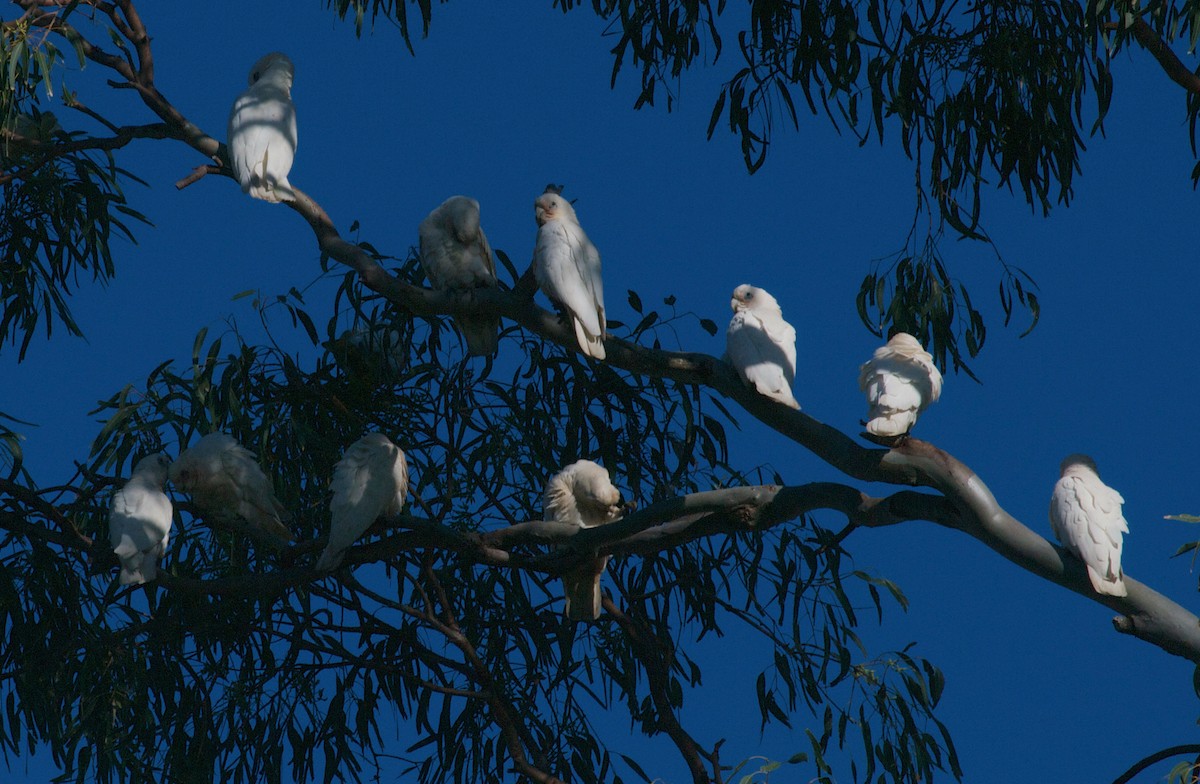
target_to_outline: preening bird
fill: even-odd
[[[350,446],[335,467],[332,482],[331,525],[328,543],[314,567],[321,571],[331,571],[341,564],[346,550],[383,514],[398,514],[402,508],[408,491],[408,472],[404,453],[387,437],[378,433],[369,433]]]
[[[539,228],[536,241],[533,262],[536,279],[541,289],[554,304],[563,310],[572,323],[581,352],[598,360],[606,359],[603,341],[606,335],[606,322],[601,274],[600,254],[581,228],[572,205],[558,193],[549,191],[535,199],[535,218]]]
[[[796,330],[783,319],[780,307],[774,297],[765,290],[743,283],[734,290],[731,302],[733,313],[726,335],[726,357],[745,381],[753,386],[761,394],[796,409],[801,408],[790,390],[794,381],[796,362]]]
[[[419,225],[420,259],[433,287],[440,289],[460,289],[496,286],[495,268],[490,247],[480,224],[480,209],[477,200],[461,195],[451,197],[431,212]],[[456,320],[464,336],[469,354],[477,356],[492,355],[496,350],[500,318],[493,316],[463,316]]]
[[[114,551],[121,563],[119,582],[123,584],[141,584],[156,579],[158,562],[168,546],[173,512],[172,503],[164,491],[170,460],[164,453],[158,453],[142,458],[135,466],[130,479],[113,497],[109,517],[109,538]]]
[[[1097,593],[1114,596],[1127,596],[1121,565],[1123,542],[1122,534],[1130,531],[1122,512],[1123,498],[1119,493],[1102,482],[1093,459],[1087,455],[1073,454],[1062,460],[1061,477],[1054,487],[1049,509],[1051,528],[1062,546],[1084,563],[1093,587]]]
[[[249,451],[228,434],[218,432],[208,434],[182,453],[170,467],[169,474],[171,480],[179,489],[190,494],[194,502],[217,523],[236,525],[239,518],[245,522],[252,536],[271,540],[277,544],[289,542],[292,534],[283,523],[291,517],[275,496],[270,482]]]
[[[586,528],[602,525],[620,519],[623,513],[620,492],[613,486],[608,473],[603,467],[589,460],[580,460],[567,466],[548,480],[544,494],[544,516],[546,520],[575,525]],[[565,588],[565,603],[564,612],[568,618],[575,620],[596,620],[600,613],[600,580],[610,557],[606,556],[589,562],[563,576]]]
[[[914,336],[899,331],[883,346],[875,350],[872,358],[861,366],[858,382],[861,390],[866,394],[870,418],[865,424],[867,432],[873,435],[887,438],[903,436],[909,432],[924,409],[939,398],[942,385],[942,377],[931,356]]]
[[[255,63],[248,76],[249,87],[234,101],[228,122],[227,139],[231,167],[244,192],[255,198],[271,202],[292,201],[295,197],[287,178],[293,163],[298,141],[296,115],[290,92],[294,77],[294,65],[284,53],[272,52]]]

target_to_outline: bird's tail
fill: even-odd
[[[1097,593],[1111,596],[1124,597],[1128,595],[1127,588],[1123,580],[1123,574],[1119,572],[1115,577],[1111,578],[1101,574],[1089,565],[1087,567],[1088,575],[1093,587]]]
[[[459,319],[458,324],[466,343],[468,354],[472,356],[489,356],[496,353],[498,345],[498,334],[500,327],[500,319],[496,317],[463,317]]]
[[[773,390],[763,389],[757,382],[754,386],[761,394],[774,400],[797,410],[802,409],[789,388],[785,387]]]
[[[295,201],[296,196],[286,177],[279,179],[263,175],[257,168],[251,175],[248,182],[243,183],[243,191],[247,193],[254,198],[273,203],[277,203],[285,201]]]
[[[593,621],[599,618],[601,601],[600,588],[600,578],[588,569],[587,574],[564,575],[565,594],[564,613],[568,619],[578,621]]]
[[[345,550],[333,551],[328,547],[325,548],[315,565],[315,570],[326,572],[332,571],[338,567],[342,562],[345,554]]]
[[[568,619],[579,621],[593,621],[599,618],[601,607],[601,576],[609,560],[607,556],[588,563],[564,575],[565,598],[564,613]]]
[[[578,343],[583,353],[598,360],[606,360],[606,355],[603,336],[591,335],[585,328],[582,323],[578,318],[572,317],[572,319]]]
[[[917,418],[917,412],[913,410],[891,410],[881,411],[876,409],[871,412],[872,418],[866,423],[866,431],[874,435],[885,437],[893,437],[902,435],[910,431]]]

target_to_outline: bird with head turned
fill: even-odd
[[[1098,594],[1122,597],[1127,595],[1121,563],[1124,535],[1129,529],[1122,510],[1124,499],[1118,492],[1101,481],[1095,461],[1087,454],[1071,454],[1060,464],[1060,477],[1053,490],[1049,511],[1051,529],[1063,547],[1085,565],[1090,582]]]
[[[252,453],[227,434],[215,432],[204,436],[195,444],[184,451],[170,467],[169,478],[181,490],[188,493],[207,518],[218,524],[240,529],[257,539],[278,547],[290,541],[291,533],[283,523],[291,516],[275,496],[270,481],[259,466]]]
[[[496,286],[495,268],[491,250],[481,226],[479,203],[473,198],[457,195],[449,198],[431,212],[419,225],[420,261],[435,289],[467,289]],[[496,352],[500,324],[498,316],[463,315],[456,319],[467,346],[468,354],[475,356],[488,356]]]
[[[227,147],[230,159],[229,163],[243,191],[254,198],[270,202],[294,201],[295,195],[288,180],[298,143],[297,120],[291,92],[294,76],[294,65],[288,56],[280,52],[272,52],[259,59],[251,69],[248,78],[249,87],[235,100],[230,113],[227,129]]]
[[[943,378],[931,356],[916,338],[905,332],[895,332],[884,346],[876,349],[871,359],[861,366],[858,381],[860,389],[866,394],[869,410],[869,419],[865,423],[867,434],[882,442],[899,441],[906,437],[923,411],[940,397]]]
[[[733,314],[726,333],[726,357],[746,383],[754,387],[758,393],[795,409],[801,408],[792,393],[796,364],[796,331],[782,316],[781,308],[773,296],[763,289],[747,284],[741,284],[733,292],[731,303]]]
[[[379,433],[368,433],[352,444],[335,467],[332,481],[331,524],[328,542],[314,568],[319,571],[331,571],[340,565],[348,548],[383,514],[392,515],[399,514],[407,496],[409,482],[406,456],[389,438]]]
[[[565,467],[548,480],[544,492],[544,516],[546,520],[589,528],[613,522],[621,518],[624,513],[620,491],[613,485],[606,469],[591,460],[580,460]],[[565,615],[572,620],[595,620],[599,617],[601,602],[600,581],[610,557],[605,556],[587,561],[579,567],[563,575],[565,590]]]
[[[588,356],[601,360],[606,358],[604,340],[607,334],[600,255],[581,227],[572,204],[554,189],[549,189],[535,200],[535,218],[538,228],[533,261],[534,273],[540,288],[571,322],[580,350]]]
[[[121,564],[119,580],[120,584],[142,584],[156,579],[159,561],[168,546],[174,508],[164,489],[171,461],[164,453],[156,453],[143,458],[137,462],[128,482],[114,494],[110,508],[109,523],[109,536],[112,547]]]

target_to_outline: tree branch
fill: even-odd
[[[670,664],[667,651],[662,650],[662,644],[645,624],[621,611],[607,594],[602,597],[602,606],[612,616],[626,636],[636,657],[645,669],[648,688],[661,729],[672,740],[686,764],[695,784],[712,784],[704,763],[712,758],[683,727],[679,721],[670,699]]]
[[[1169,78],[1193,95],[1200,95],[1200,77],[1186,66],[1169,46],[1141,16],[1136,16],[1130,27],[1130,33],[1157,61]]]
[[[1130,781],[1139,773],[1151,765],[1174,756],[1185,754],[1200,754],[1200,744],[1183,744],[1163,749],[1140,760],[1123,774],[1113,781],[1113,784],[1126,784]]]

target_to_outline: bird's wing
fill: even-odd
[[[248,450],[238,444],[221,453],[221,471],[237,489],[239,500],[238,513],[248,521],[261,527],[266,531],[285,538],[290,537],[290,533],[281,523],[290,516],[274,494],[270,481]]]
[[[1119,546],[1122,534],[1130,531],[1122,512],[1123,498],[1117,491],[1107,486],[1097,477],[1089,477],[1080,477],[1080,497],[1089,520],[1089,539],[1102,546],[1108,545]]]
[[[333,496],[331,506],[332,521],[328,549],[340,552],[353,544],[394,501],[396,491],[390,454],[387,450],[358,444],[346,454],[336,466],[332,483]]]
[[[874,372],[869,376],[865,389],[869,403],[873,406],[892,411],[916,410],[922,408],[928,398],[928,384],[922,385],[922,381],[928,382],[927,376],[919,372],[914,373],[915,368],[896,359],[876,362]]]
[[[485,234],[481,227],[478,232],[478,244],[482,262],[486,271],[489,285],[494,285],[496,281],[495,265],[492,250]]]
[[[1078,476],[1066,476],[1059,480],[1051,500],[1050,516],[1052,529],[1062,543],[1088,565],[1103,575],[1118,573],[1121,545],[1121,532],[1128,530],[1119,507],[1103,509],[1113,501],[1102,490],[1112,491],[1097,480],[1093,482]],[[1110,563],[1117,568],[1110,570]]]
[[[790,389],[794,376],[794,343],[790,355],[785,346],[772,339],[763,327],[760,319],[743,311],[734,315],[727,333],[727,355],[734,366],[739,369],[745,378],[764,394],[780,393],[786,390],[787,396],[791,397]]]
[[[547,482],[543,496],[544,516],[546,520],[578,525],[582,525],[582,521],[566,470],[551,477]]]
[[[403,452],[398,450],[397,454],[390,467],[394,486],[394,491],[385,510],[386,514],[393,515],[399,514],[402,510],[409,490],[409,474],[406,459]]]
[[[125,584],[142,583],[157,577],[157,560],[165,551],[168,544],[173,512],[171,501],[160,488],[147,486],[135,478],[114,495],[109,518],[109,535],[114,552],[121,561],[120,583]]]
[[[796,361],[796,332],[793,326],[782,318],[782,316],[773,313],[763,316],[759,316],[763,331],[780,349],[786,359],[786,365],[794,376]]]
[[[561,220],[551,220],[539,228],[535,250],[536,270],[539,282],[548,295],[580,321],[590,335],[604,336],[602,289],[599,271],[599,256],[578,227]]]
[[[227,142],[231,158],[231,164],[244,189],[248,187],[253,175],[258,174],[270,183],[288,187],[287,176],[293,164],[297,140],[297,127],[294,107],[289,97],[281,91],[268,85],[256,85],[245,92],[235,101],[229,120]]]

